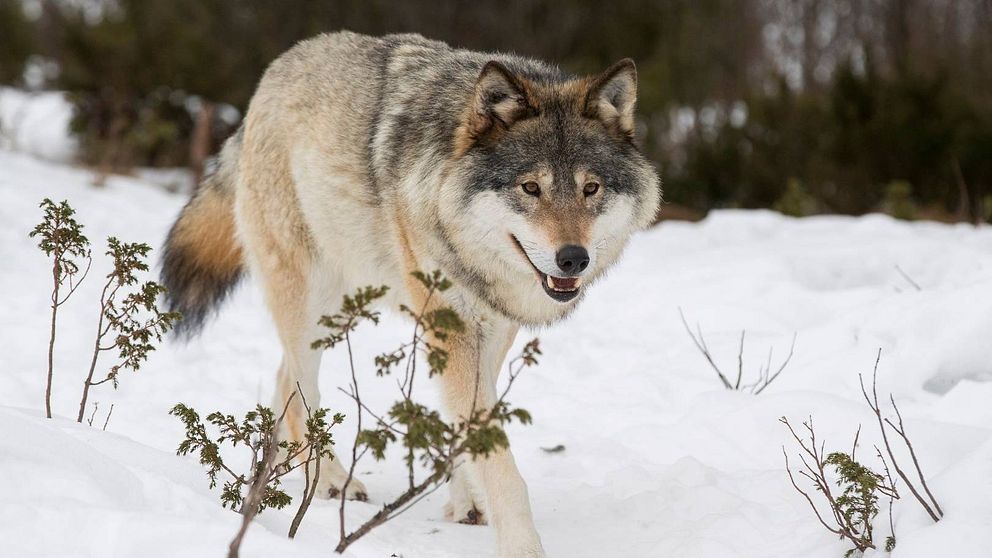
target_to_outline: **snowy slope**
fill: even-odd
[[[877,437],[858,387],[858,372],[870,373],[878,349],[883,350],[878,382],[882,393],[894,392],[946,518],[934,526],[908,497],[896,503],[897,558],[990,556],[992,534],[992,229],[894,221],[882,216],[791,219],[767,212],[721,211],[698,224],[666,223],[635,238],[624,259],[568,322],[540,332],[545,355],[539,367],[524,372],[510,399],[533,413],[534,425],[510,430],[517,462],[529,484],[538,527],[551,557],[840,557],[848,547],[822,529],[784,474],[781,446],[794,450],[777,417],[788,416],[796,425],[811,413],[828,449],[848,450],[858,424],[864,424],[859,455],[867,458]],[[0,151],[0,464],[0,555],[24,557],[221,556],[240,519],[221,507],[196,460],[174,456],[183,429],[167,412],[176,402],[235,413],[270,399],[280,351],[253,284],[241,288],[202,337],[186,345],[169,342],[136,374],[125,375],[118,391],[95,388],[101,412],[115,404],[107,432],[72,423],[94,324],[98,280],[89,279],[62,312],[56,357],[55,420],[42,419],[47,326],[48,263],[26,234],[38,220],[41,197],[68,198],[96,244],[109,235],[158,245],[185,199],[134,179],[112,177],[104,188],[94,188],[87,172]],[[444,490],[352,547],[353,558],[494,556],[491,531],[443,521]],[[317,502],[295,542],[284,538],[293,511],[266,511],[248,534],[244,556],[329,556],[337,529],[336,507],[330,502]],[[745,375],[755,374],[772,347],[779,362],[798,333],[794,359],[779,379],[760,396],[724,391],[682,328],[677,308],[701,328],[716,359],[728,371],[735,370],[740,332],[746,328]],[[380,408],[393,398],[394,383],[371,374],[371,356],[398,343],[409,327],[392,315],[380,327],[359,330],[359,362],[369,364],[362,388]],[[383,463],[365,462],[359,468],[372,502],[351,504],[351,525],[404,486],[398,455]],[[325,406],[351,411],[335,388],[345,383],[342,354],[326,357],[321,380]],[[345,423],[338,439],[350,444],[352,423]],[[560,444],[566,451],[550,455],[540,449]],[[303,481],[293,478],[288,486],[295,495]],[[105,272],[106,260],[99,259],[94,274]],[[921,287],[913,287],[896,266]]]
[[[65,99],[65,93],[53,91],[29,92],[13,88],[0,86],[0,148],[31,154],[49,161],[70,162],[75,154],[76,142],[68,135],[67,130],[72,117],[72,106]]]

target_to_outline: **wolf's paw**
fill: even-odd
[[[487,521],[483,512],[473,505],[466,508],[463,506],[456,506],[454,502],[450,501],[445,505],[445,516],[448,520],[467,525],[486,525]]]
[[[325,476],[323,470],[320,480],[319,478],[316,494],[317,496],[324,499],[336,499],[340,498],[341,492],[341,488],[347,480],[347,476],[335,475],[329,474]],[[367,490],[362,482],[353,477],[346,488],[346,498],[350,500],[366,502],[368,498]]]
[[[473,487],[469,477],[462,468],[458,468],[453,475],[449,484],[450,499],[445,508],[445,515],[448,520],[469,525],[486,525],[487,521],[479,491]]]

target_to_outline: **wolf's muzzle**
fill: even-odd
[[[560,269],[567,265],[573,271],[564,273],[564,277],[553,276],[543,273],[531,260],[517,238],[511,234],[510,237],[516,248],[530,265],[536,274],[545,293],[554,300],[563,303],[569,302],[576,298],[580,291],[582,280],[577,276],[588,267],[589,261],[588,253],[584,248],[577,246],[567,246],[560,250],[556,256],[556,262]],[[565,257],[561,256],[565,252]]]

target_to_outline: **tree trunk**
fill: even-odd
[[[213,119],[216,112],[216,105],[210,101],[202,100],[200,109],[196,117],[190,145],[190,165],[193,172],[193,188],[197,186],[203,178],[206,162],[210,154],[212,136],[211,132]]]

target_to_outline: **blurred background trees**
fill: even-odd
[[[197,171],[236,125],[266,64],[297,41],[323,31],[346,29],[367,33],[416,32],[466,48],[511,51],[550,60],[575,73],[596,72],[625,55],[637,60],[640,80],[639,108],[644,149],[660,165],[668,201],[683,207],[669,213],[698,214],[715,207],[772,207],[794,215],[822,212],[859,213],[884,210],[904,216],[986,221],[992,208],[992,0],[501,0],[405,0],[0,0],[0,82],[67,91],[76,110],[72,129],[81,141],[80,161],[108,169],[187,165]]]

